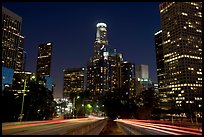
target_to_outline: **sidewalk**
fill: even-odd
[[[121,129],[117,126],[116,121],[110,120],[109,119],[106,125],[99,135],[125,135],[125,133],[121,130],[123,129]]]

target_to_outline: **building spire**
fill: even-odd
[[[101,52],[108,44],[107,33],[107,25],[104,23],[97,23],[96,28],[97,26],[96,39],[94,43],[94,54],[93,58],[96,59],[96,58],[100,58]]]

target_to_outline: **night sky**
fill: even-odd
[[[78,2],[74,3],[68,2],[40,2],[36,3],[30,2],[20,2],[14,3],[9,2],[1,4],[10,10],[21,16],[23,20],[22,25],[22,34],[25,38],[24,46],[27,53],[26,71],[36,72],[37,60],[37,50],[40,43],[53,42],[53,50],[51,68],[51,75],[56,86],[54,94],[54,97],[62,97],[63,83],[63,69],[65,68],[86,67],[86,65],[93,52],[93,45],[95,40],[96,28],[96,24],[100,22],[106,23],[107,25],[108,40],[111,47],[116,48],[118,52],[122,53],[124,61],[129,61],[137,65],[144,64],[149,64],[149,69],[150,77],[153,82],[157,82],[156,64],[156,60],[154,38],[154,33],[160,29],[160,25],[159,2],[113,2],[115,3],[107,2]]]

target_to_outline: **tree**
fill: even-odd
[[[138,112],[138,118],[141,119],[147,119],[151,118],[151,114],[155,107],[156,108],[158,106],[159,98],[158,94],[153,90],[155,89],[150,88],[146,90],[145,90],[140,93],[138,97],[140,100],[136,102],[142,104],[139,109]]]
[[[54,107],[54,102],[53,95],[52,91],[49,90],[42,85],[39,84],[35,82],[31,82],[27,85],[29,85],[30,94],[29,95],[25,101],[25,112],[27,112],[26,115],[26,120],[36,120],[51,119],[55,110]]]
[[[2,92],[2,103],[7,105],[3,105],[2,114],[2,122],[8,122],[17,121],[18,119],[18,117],[20,113],[21,107],[20,98],[15,95],[18,92],[12,92],[12,89],[10,87],[6,87]]]
[[[134,96],[132,96],[126,88],[118,88],[110,92],[106,92],[106,93],[102,98],[102,102],[104,105],[104,109],[106,113],[106,114],[110,119],[114,119],[118,117],[123,118],[130,118],[134,117],[135,113],[133,112],[138,109],[137,108]]]

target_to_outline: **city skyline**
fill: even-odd
[[[157,82],[156,63],[154,39],[154,33],[160,30],[159,2],[149,2],[144,3],[138,2],[130,3],[119,3],[121,2],[113,3],[68,3],[70,2],[62,3],[30,3],[2,3],[5,7],[22,17],[22,34],[25,38],[24,46],[27,53],[26,71],[36,72],[37,54],[37,48],[40,43],[45,43],[49,41],[53,42],[53,54],[51,66],[51,76],[53,77],[53,81],[56,86],[55,89],[54,97],[61,97],[63,90],[63,69],[68,68],[85,67],[88,61],[93,53],[93,49],[96,32],[96,24],[100,22],[106,23],[108,32],[107,37],[111,48],[116,48],[118,52],[122,53],[125,61],[126,60],[137,65],[144,64],[149,65],[149,74],[153,82]],[[156,12],[153,17],[152,12]]]

